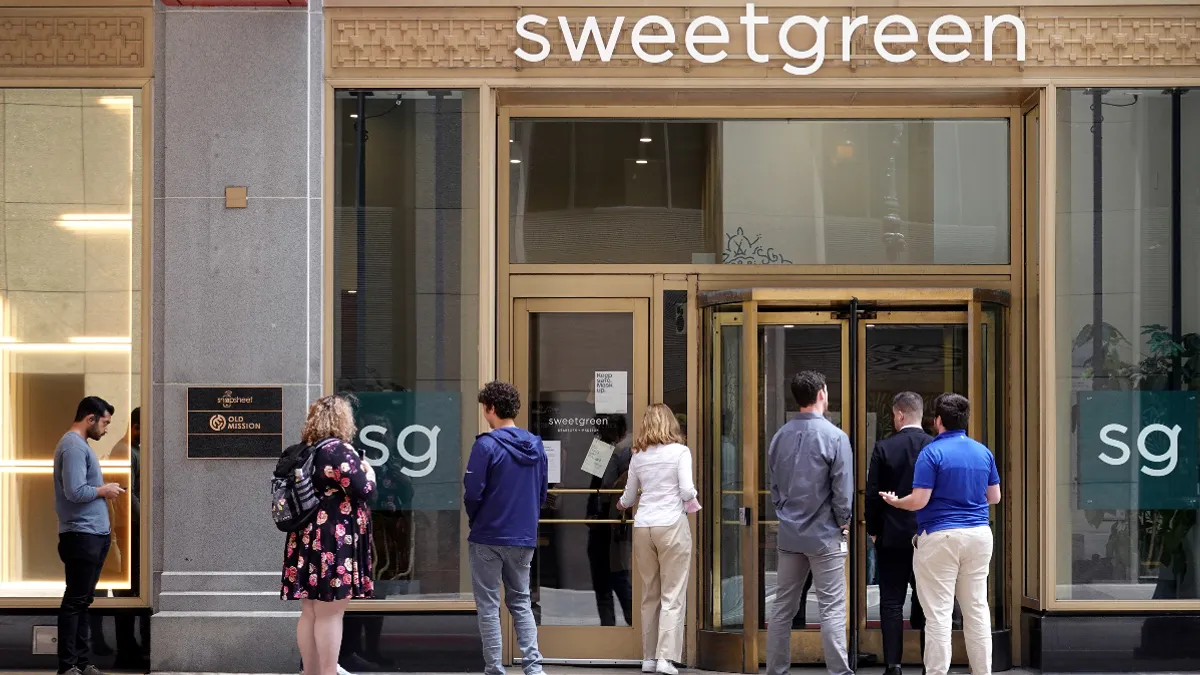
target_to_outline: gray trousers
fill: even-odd
[[[766,675],[787,675],[791,664],[790,638],[793,620],[798,612],[804,583],[811,568],[813,576],[813,589],[816,594],[825,662],[830,675],[852,675],[847,658],[846,633],[846,619],[847,613],[845,567],[846,554],[835,549],[831,552],[814,555],[778,551],[777,590],[768,628]]]
[[[529,547],[491,546],[472,542],[468,545],[473,589],[485,663],[485,675],[503,675],[505,670],[502,660],[502,634],[500,618],[500,590],[503,583],[505,604],[513,618],[519,649],[522,654],[522,665],[525,675],[538,675],[543,672],[542,659],[537,643],[537,627],[531,607],[530,586],[530,572],[534,549]]]

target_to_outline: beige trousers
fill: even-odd
[[[926,638],[924,662],[928,675],[946,675],[951,662],[952,613],[955,597],[961,606],[965,642],[971,673],[975,675],[990,675],[992,654],[991,620],[988,606],[987,581],[993,549],[991,528],[985,527],[945,530],[919,536],[914,554],[914,569],[917,593],[926,616]]]
[[[642,582],[641,616],[644,660],[663,659],[681,663],[684,631],[686,593],[692,550],[692,544],[689,523],[685,514],[674,524],[662,527],[635,527],[633,534],[633,552]]]

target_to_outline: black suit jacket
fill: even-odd
[[[876,537],[875,546],[880,547],[894,547],[911,546],[911,538],[916,532],[916,518],[914,513],[888,506],[879,495],[879,492],[893,492],[902,498],[912,492],[914,467],[921,450],[934,439],[922,430],[908,427],[876,443],[871,458],[868,472],[865,504],[867,533]]]

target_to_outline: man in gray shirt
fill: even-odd
[[[767,675],[785,675],[791,666],[790,631],[801,600],[803,583],[811,570],[820,612],[821,634],[826,665],[830,675],[851,675],[847,659],[845,562],[847,555],[846,529],[852,515],[852,454],[848,436],[824,417],[829,402],[825,376],[811,370],[794,375],[790,387],[800,412],[776,433],[768,449],[769,484],[771,498],[779,520],[777,588],[767,634]]]
[[[100,440],[106,433],[115,408],[99,397],[86,397],[78,404],[74,423],[56,446],[54,458],[54,480],[55,506],[59,524],[59,555],[65,567],[65,589],[58,617],[58,673],[73,675],[101,675],[90,661],[88,645],[90,623],[88,613],[111,542],[110,524],[106,500],[115,499],[125,491],[116,483],[104,483],[98,459],[87,440]]]

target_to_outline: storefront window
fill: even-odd
[[[470,599],[461,514],[461,472],[477,430],[479,315],[478,94],[470,90],[337,92],[335,109],[334,230],[334,390],[354,396],[359,431],[356,445],[375,466],[380,486],[372,505],[375,548],[375,594],[377,599]]]
[[[509,237],[512,263],[797,264],[1008,264],[1010,255],[1009,132],[1007,119],[873,120],[783,120],[673,121],[518,119],[511,123],[508,172]]]
[[[98,584],[98,596],[136,594],[140,565],[139,523],[147,491],[141,479],[140,426],[131,423],[141,404],[142,114],[140,90],[0,89],[0,164],[3,168],[0,252],[0,543],[0,597],[54,597],[63,594],[63,568],[57,553],[57,524],[53,495],[53,456],[57,442],[70,426],[78,402],[89,394],[104,398],[117,409],[106,437],[91,444],[100,459],[105,479],[132,489],[109,506],[114,541]]]
[[[1200,598],[1200,562],[1198,429],[1200,386],[1200,272],[1195,264],[1200,247],[1200,96],[1185,91],[1072,89],[1059,92],[1056,251],[1057,450],[1055,519],[1060,536],[1056,537],[1057,598],[1077,600],[1163,600]]]

